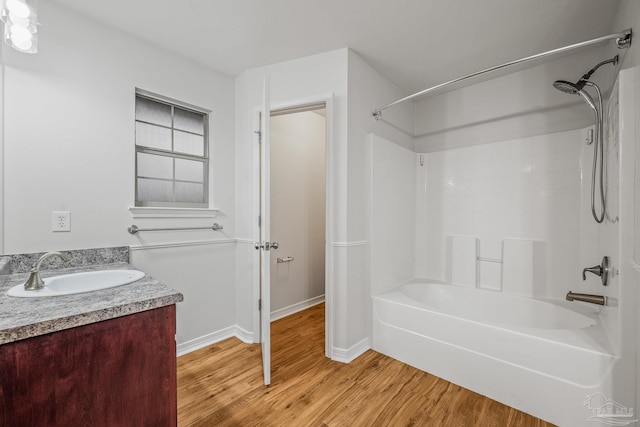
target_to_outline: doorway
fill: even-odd
[[[333,201],[333,94],[304,102],[284,104],[271,108],[269,100],[269,84],[265,80],[262,112],[257,111],[256,132],[257,138],[255,164],[258,171],[255,192],[259,215],[256,230],[256,257],[255,294],[258,298],[257,330],[262,349],[263,370],[266,385],[270,384],[271,366],[271,313],[278,317],[284,317],[324,301],[325,321],[324,334],[325,356],[332,359],[333,339]],[[286,146],[273,152],[284,151],[286,156],[283,160],[271,161],[271,126],[272,114],[277,121],[279,116],[291,116],[297,132],[312,129],[324,130],[324,138],[318,139],[325,144],[313,147],[312,155],[297,152],[301,147],[300,141],[307,138],[301,134],[287,138],[289,143],[298,141],[298,147]],[[302,212],[306,216],[301,220],[282,220],[285,228],[282,237],[302,235],[308,237],[291,246],[285,241],[281,249],[278,235],[271,230],[272,162],[276,170],[289,170],[294,166],[308,175],[300,177],[285,176],[278,185],[275,196],[279,202],[284,199],[285,210]],[[272,269],[277,302],[272,306],[271,291]],[[306,158],[325,159],[311,167],[300,158]],[[321,196],[304,204],[299,202],[318,192]],[[297,221],[306,225],[307,231],[291,225]],[[298,280],[291,277],[295,269],[302,270]],[[290,191],[292,186],[302,184],[302,190]],[[294,288],[295,283],[306,282],[306,287]],[[317,173],[308,174],[310,169],[320,172],[324,171],[324,178]],[[295,120],[301,116],[306,120]]]
[[[271,321],[277,320],[323,302],[325,298],[326,169],[326,108],[324,103],[313,105],[272,111],[270,130],[270,219],[271,235],[279,244],[278,252],[272,254],[270,271],[271,285]]]

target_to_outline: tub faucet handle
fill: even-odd
[[[608,281],[608,277],[610,270],[609,263],[610,265],[609,258],[610,257],[604,256],[601,264],[593,267],[583,268],[582,275],[583,281],[586,280],[586,273],[589,272],[601,277],[602,285],[607,287]]]
[[[586,280],[586,273],[589,272],[594,274],[598,276],[602,276],[602,267],[599,265],[596,266],[583,269],[582,275],[583,281]]]

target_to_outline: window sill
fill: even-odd
[[[132,218],[216,218],[220,209],[198,208],[175,208],[143,207],[129,207]]]

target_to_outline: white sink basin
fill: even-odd
[[[101,271],[84,272],[55,276],[43,279],[44,283],[44,288],[39,290],[24,290],[24,283],[13,287],[6,293],[10,296],[17,297],[49,297],[89,292],[109,288],[120,286],[134,282],[144,277],[145,273],[135,270],[99,270]]]

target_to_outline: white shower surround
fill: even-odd
[[[608,123],[619,131],[619,139],[608,145],[610,214],[620,219],[597,228],[590,215],[590,171],[592,147],[584,145],[585,130],[576,130],[427,154],[416,154],[374,135],[370,136],[371,164],[371,304],[373,349],[384,353],[531,414],[564,426],[583,426],[594,409],[585,404],[591,392],[601,393],[615,403],[630,409],[634,406],[636,315],[636,287],[640,269],[633,261],[633,241],[623,237],[633,235],[633,207],[637,102],[634,98],[636,79],[632,70],[620,73],[619,87],[614,88],[614,109],[619,94],[620,115]],[[511,291],[579,309],[584,303],[562,301],[567,290],[608,296],[609,304],[599,309],[595,326],[555,329],[504,327],[468,317],[474,310],[444,313],[408,297],[394,288],[421,276],[443,281],[446,270],[445,240],[448,235],[475,235],[480,241],[479,257],[501,259],[500,243],[507,239],[521,239],[545,243],[544,281],[532,281],[526,286],[505,284],[504,266],[482,273],[476,285],[464,290],[493,294],[498,299]],[[611,256],[615,267],[611,283],[604,289],[595,275],[584,282],[579,278],[582,267],[598,264],[603,255]],[[391,245],[387,244],[388,234],[377,231],[389,226],[398,228]],[[416,225],[410,238],[405,231],[407,221]],[[488,200],[474,189],[494,194]],[[408,260],[415,260],[413,272],[407,268]],[[416,247],[412,254],[399,244]],[[514,361],[514,351],[524,358]],[[545,358],[553,362],[544,369]],[[446,171],[453,164],[457,171]],[[393,185],[379,185],[390,180]]]
[[[527,295],[560,299],[568,290],[565,284],[578,282],[581,265],[581,223],[585,212],[581,208],[582,154],[584,129],[551,134],[424,154],[425,166],[417,169],[418,190],[415,203],[422,212],[417,218],[419,233],[416,240],[416,276],[446,280],[444,243],[446,236],[457,235],[477,236],[479,243],[479,256],[484,258],[503,259],[503,240],[508,239],[525,239],[543,242],[545,246],[546,262],[543,268],[545,277],[537,282]],[[482,262],[478,266],[480,287],[501,290],[501,264]],[[584,254],[587,263],[597,260]]]

